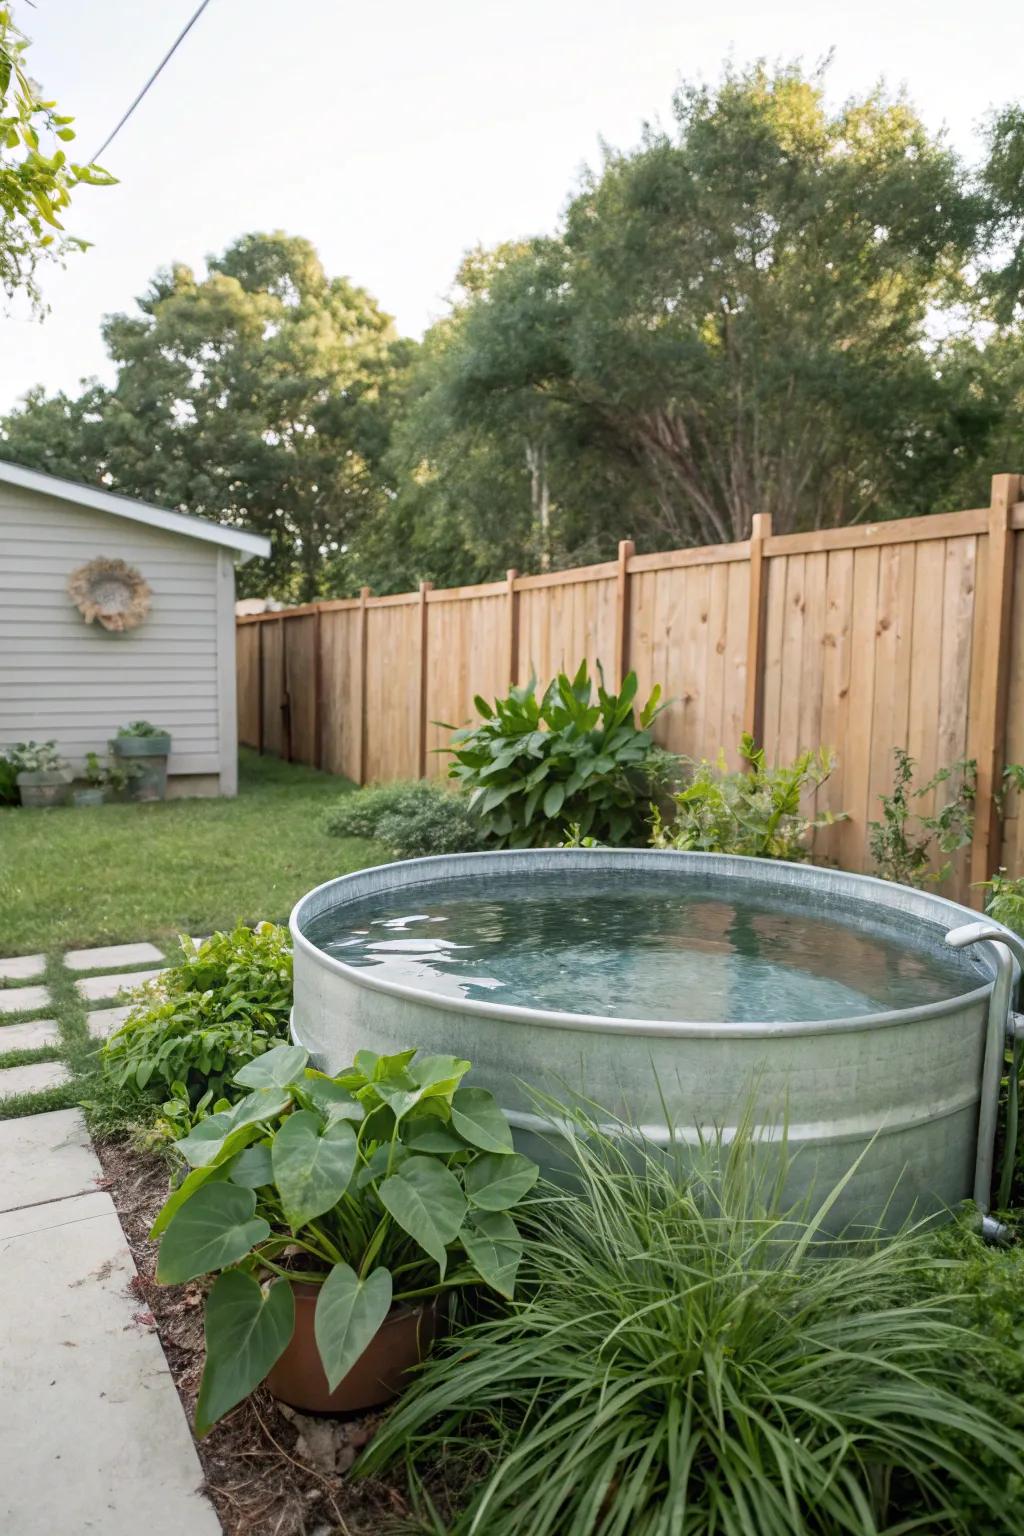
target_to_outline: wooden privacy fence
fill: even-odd
[[[238,619],[239,739],[257,749],[348,776],[359,783],[445,773],[447,732],[434,722],[471,720],[475,693],[491,697],[534,674],[544,683],[558,670],[601,659],[610,678],[635,668],[642,693],[660,682],[669,701],[655,732],[666,748],[691,756],[715,756],[721,746],[735,766],[740,733],[749,729],[779,763],[818,743],[835,748],[839,766],[819,794],[819,805],[850,817],[817,835],[815,855],[850,869],[869,868],[868,821],[879,814],[878,796],[892,785],[892,748],[904,746],[918,762],[918,782],[964,755],[978,759],[979,789],[973,846],[959,861],[950,887],[962,897],[1000,864],[1024,873],[1024,823],[1014,799],[1003,811],[994,799],[1004,762],[1024,761],[1024,476],[994,476],[988,508],[774,537],[768,516],[757,515],[748,542],[639,555],[623,540],[616,561],[443,591],[424,582],[416,593],[331,601]]]

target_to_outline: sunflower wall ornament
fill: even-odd
[[[72,572],[67,583],[68,595],[88,623],[99,622],[102,627],[111,632],[121,632],[135,628],[145,620],[150,608],[151,589],[138,570],[121,559],[97,557]]]

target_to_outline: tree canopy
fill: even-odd
[[[72,190],[80,184],[109,185],[114,179],[98,166],[74,163],[64,146],[74,140],[73,117],[58,113],[55,101],[44,99],[27,71],[28,40],[15,26],[10,8],[0,4],[0,287],[8,298],[22,292],[37,309],[41,302],[36,273],[41,260],[59,258],[71,249],[83,249],[86,242],[65,234],[60,215],[70,206]]]
[[[275,544],[269,569],[247,568],[250,588],[288,597],[405,588],[426,577],[447,585],[608,556],[627,534],[645,549],[746,538],[754,512],[770,511],[779,532],[979,504],[992,470],[1019,468],[1024,416],[1024,109],[1012,104],[992,118],[984,163],[970,167],[924,126],[905,97],[882,90],[830,107],[823,74],[758,65],[676,93],[672,131],[649,128],[634,151],[610,151],[576,189],[557,234],[468,253],[456,277],[448,313],[419,344],[399,340],[370,295],[341,278],[328,278],[309,243],[281,235],[242,237],[199,278],[180,265],[160,274],[133,314],[110,317],[104,335],[118,374],[112,390],[90,383],[77,399],[34,392],[0,424],[0,454],[269,532]]]

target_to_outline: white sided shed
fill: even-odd
[[[0,461],[0,746],[27,739],[54,740],[77,770],[89,750],[103,755],[118,726],[143,718],[172,732],[168,794],[235,794],[237,787],[237,740],[235,680],[234,562],[269,554],[268,539]],[[125,561],[150,587],[148,613],[137,626],[118,633],[86,621],[67,591],[73,572],[98,558]]]

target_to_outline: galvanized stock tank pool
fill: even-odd
[[[949,947],[946,932],[978,921],[977,914],[931,894],[824,868],[734,857],[642,850],[540,850],[447,856],[390,864],[329,881],[300,900],[290,917],[295,949],[294,1037],[326,1072],[340,1070],[362,1048],[389,1053],[412,1047],[467,1057],[475,1064],[471,1080],[494,1091],[533,1154],[546,1128],[526,1085],[563,1097],[575,1091],[642,1128],[655,1141],[696,1137],[696,1127],[729,1131],[754,1096],[758,1123],[775,1136],[784,1119],[795,1160],[789,1193],[826,1192],[869,1147],[837,1210],[837,1219],[896,1222],[910,1209],[931,1209],[973,1196],[988,1209],[996,1103],[1015,970],[1000,928],[987,922]]]

